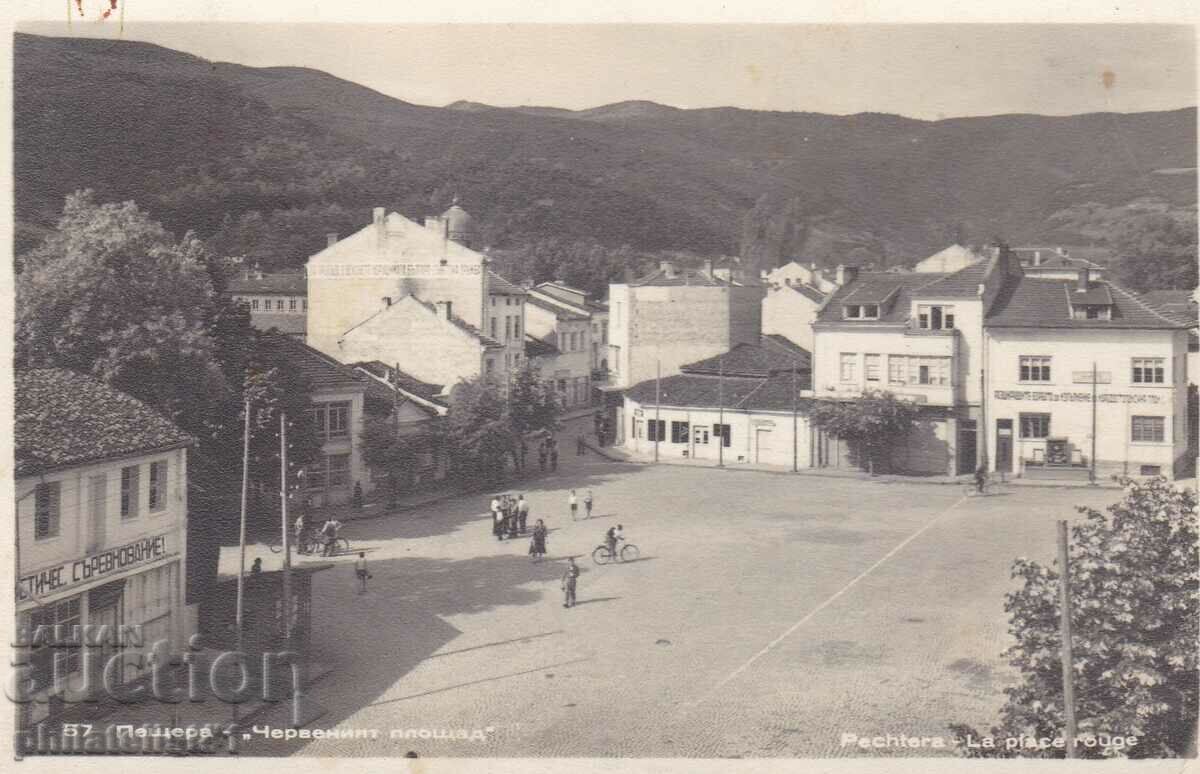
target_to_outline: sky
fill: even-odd
[[[40,34],[123,38],[151,42],[213,60],[256,66],[290,65],[316,68],[409,102],[436,106],[466,100],[502,106],[537,105],[579,109],[628,100],[648,100],[684,108],[733,106],[751,109],[846,114],[883,111],[922,119],[1014,113],[1065,115],[1099,111],[1137,112],[1197,105],[1196,29],[1185,25],[1127,24],[1047,25],[1022,24],[758,25],[688,24],[673,25],[281,24],[135,22],[127,18],[121,24],[43,22],[19,24],[16,29]]]

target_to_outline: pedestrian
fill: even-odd
[[[365,557],[365,552],[360,552],[355,562],[355,571],[359,584],[359,593],[365,593],[367,590],[367,580],[372,577],[367,569],[367,563]]]
[[[496,536],[497,540],[503,540],[504,534],[504,516],[501,508],[498,503],[496,507],[492,512],[493,520],[493,534]]]
[[[522,493],[518,497],[517,507],[518,513],[518,529],[521,534],[525,534],[529,508],[529,504]]]
[[[550,450],[550,463],[551,471],[557,471],[558,458],[557,445],[552,443]]]
[[[544,444],[539,446],[539,450],[538,454],[539,458],[539,466],[541,471],[545,473],[548,456],[548,450]]]
[[[584,456],[586,452],[585,449],[585,443],[584,436],[581,434],[577,436],[577,456]]]
[[[984,491],[984,487],[987,479],[987,470],[981,465],[975,470],[974,478],[977,494],[983,495]]]
[[[362,510],[364,497],[361,482],[356,481],[353,489],[352,502],[352,507],[356,510]]]
[[[593,504],[593,494],[591,489],[589,488],[585,496],[584,501],[586,514],[586,518],[590,518],[592,514]]]
[[[251,568],[250,575],[257,575],[261,574],[262,570],[262,558],[255,558]]]
[[[548,531],[542,519],[538,519],[533,529],[529,552],[535,562],[541,560],[545,555],[547,551],[546,546],[546,538]]]
[[[526,465],[526,460],[528,449],[527,445],[524,439],[522,439],[519,448],[519,471],[524,472]]]
[[[305,517],[302,512],[296,519],[294,523],[294,533],[297,552],[301,554],[305,553],[305,544],[304,537],[306,524],[305,523]]]
[[[569,514],[573,521],[577,516],[578,502],[575,490],[571,488],[568,498]]]
[[[576,603],[576,599],[577,579],[580,575],[580,571],[573,558],[567,558],[567,566],[562,579],[562,589],[564,592],[564,608],[568,608],[573,607]]]
[[[519,529],[518,518],[518,510],[516,502],[510,497],[506,496],[506,521],[508,532],[510,538],[517,538]]]
[[[339,531],[342,526],[341,522],[333,519],[327,519],[321,530],[321,534],[324,544],[323,556],[330,556],[334,553],[336,546],[336,539]]]

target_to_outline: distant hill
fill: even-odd
[[[323,244],[323,232],[365,224],[372,206],[386,206],[416,217],[442,209],[456,193],[482,225],[487,243],[502,250],[546,239],[571,238],[644,250],[685,250],[702,254],[740,254],[764,266],[793,255],[828,263],[846,260],[909,264],[958,238],[1087,243],[1098,238],[1092,218],[1082,234],[1069,231],[1081,206],[1095,204],[1117,215],[1134,201],[1186,212],[1195,208],[1196,110],[1061,117],[1018,115],[925,121],[880,114],[841,116],[719,108],[686,110],[636,100],[579,111],[540,107],[499,108],[465,101],[438,108],[411,104],[319,71],[291,67],[257,68],[212,62],[149,44],[123,41],[49,38],[19,34],[15,38],[14,69],[16,208],[21,234],[30,235],[53,223],[65,194],[79,187],[95,187],[101,200],[132,198],[177,232],[190,228],[236,245],[256,237],[284,263],[298,263]]]

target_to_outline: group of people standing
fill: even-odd
[[[529,503],[521,493],[514,498],[509,493],[493,496],[490,507],[493,527],[493,533],[497,540],[514,539],[526,533],[529,514]],[[546,536],[548,531],[542,519],[538,519],[533,527],[529,553],[538,562],[546,553]]]

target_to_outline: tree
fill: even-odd
[[[896,397],[892,392],[869,390],[859,397],[848,401],[823,400],[816,403],[810,415],[811,422],[820,429],[847,442],[859,460],[860,465],[865,465],[874,474],[877,466],[887,464],[890,450],[902,443],[915,424],[919,411],[916,404]]]
[[[510,378],[509,407],[509,416],[514,432],[521,436],[534,431],[543,430],[554,432],[560,428],[558,420],[562,410],[554,390],[541,379],[539,370],[527,361]]]
[[[450,454],[451,476],[462,485],[498,483],[503,477],[508,459],[514,459],[520,440],[514,429],[505,398],[498,387],[491,379],[477,377],[469,381],[461,381],[452,389],[446,421],[446,440]]]
[[[17,284],[15,360],[18,367],[56,366],[90,374],[156,407],[176,424],[201,439],[213,436],[217,405],[229,396],[229,386],[215,360],[213,343],[205,328],[214,297],[202,243],[189,233],[179,242],[131,203],[97,205],[90,190],[68,196],[56,229],[26,257]]]
[[[1123,750],[1099,746],[1078,746],[1080,757],[1127,756],[1137,758],[1177,757],[1185,754],[1197,724],[1197,641],[1200,636],[1200,571],[1196,494],[1157,477],[1146,481],[1125,480],[1125,498],[1107,508],[1107,514],[1080,506],[1085,519],[1072,527],[1071,560],[1072,623],[1076,710],[1080,735],[1108,733],[1137,736],[1137,745]],[[1021,683],[1008,689],[999,727],[992,728],[991,738],[1015,738],[1021,734],[1051,738],[1063,736],[1064,720],[1059,625],[1059,570],[1022,557],[1014,562],[1012,573],[1023,585],[1005,598],[1015,644],[1004,653],[1021,675]],[[959,749],[971,757],[1063,757],[1064,750]],[[950,727],[962,739],[983,737],[969,725],[957,724]]]
[[[1120,258],[1119,275],[1121,283],[1136,291],[1155,289],[1193,289],[1197,282],[1197,226],[1195,211],[1177,218],[1170,213],[1154,212],[1120,222],[1112,240],[1114,249]]]

